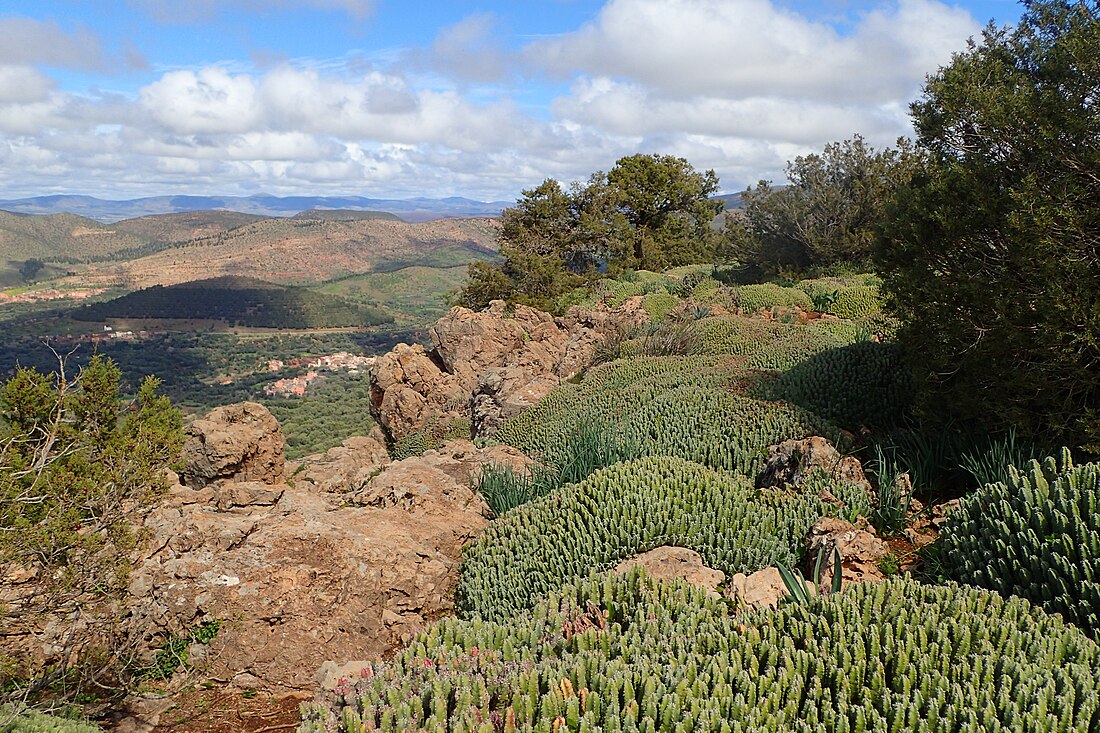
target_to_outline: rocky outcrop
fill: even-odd
[[[201,419],[195,421],[186,428],[187,439],[181,454],[185,467],[179,478],[185,485],[198,488],[219,480],[258,481],[271,484],[280,482],[284,476],[284,459],[285,440],[277,421],[266,408],[257,403],[245,402],[217,408]]]
[[[232,475],[198,488],[178,485],[144,523],[152,542],[133,572],[130,593],[131,624],[143,630],[150,650],[168,634],[180,634],[214,618],[222,621],[217,637],[203,653],[205,673],[243,688],[279,691],[311,689],[315,672],[326,660],[375,659],[423,628],[428,621],[452,611],[461,547],[487,526],[487,506],[470,487],[470,478],[487,463],[527,464],[524,456],[509,448],[478,449],[470,441],[454,441],[424,456],[391,463],[383,458],[376,438],[356,438],[324,454],[306,459],[290,482],[278,484],[238,480]]]
[[[430,329],[432,348],[402,344],[377,360],[371,374],[372,413],[395,442],[417,431],[446,432],[447,426],[469,420],[473,436],[491,435],[505,420],[541,399],[563,380],[570,378],[590,364],[598,344],[612,334],[643,323],[648,319],[638,297],[617,308],[572,309],[560,319],[524,305],[512,306],[495,300],[486,311],[478,313],[456,306]]]
[[[259,405],[244,404],[221,408],[191,427],[183,483],[176,482],[152,510],[133,519],[145,541],[134,556],[127,595],[119,601],[89,600],[71,617],[47,619],[22,633],[0,635],[0,651],[17,648],[41,667],[57,663],[74,637],[109,627],[129,638],[125,648],[136,665],[150,664],[169,637],[184,637],[211,621],[219,621],[218,635],[208,645],[193,643],[188,654],[206,676],[240,687],[276,693],[313,690],[315,672],[326,660],[377,659],[422,629],[429,621],[451,612],[462,546],[487,526],[488,507],[471,487],[471,479],[490,462],[525,467],[527,459],[510,447],[477,448],[471,441],[453,441],[424,456],[391,463],[378,436],[349,439],[326,453],[307,458],[284,477],[281,432],[272,417]],[[35,574],[12,572],[1,578],[0,598],[11,604],[32,597]]]
[[[381,471],[390,461],[383,434],[376,427],[368,437],[358,436],[346,439],[338,446],[330,449],[324,453],[306,457],[296,464],[288,465],[288,473],[293,483],[306,482],[322,492],[341,493],[358,490]]]

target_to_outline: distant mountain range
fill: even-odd
[[[378,199],[354,196],[346,197],[305,196],[281,197],[259,194],[247,197],[219,196],[164,196],[115,201],[76,195],[53,195],[11,200],[0,200],[0,209],[23,214],[43,214],[72,213],[105,223],[158,214],[218,210],[265,216],[289,217],[308,210],[368,211],[392,214],[406,221],[415,222],[449,218],[495,217],[514,202],[482,202],[461,197],[396,199]]]
[[[497,258],[497,221],[485,217],[440,219],[412,224],[388,213],[340,210],[311,210],[291,216],[271,217],[219,210],[195,211],[139,217],[108,224],[70,213],[44,215],[18,214],[0,210],[0,289],[27,284],[26,277],[39,281],[66,279],[65,285],[137,288],[178,283],[219,276],[246,275],[284,284],[317,283],[337,277],[393,270],[411,266],[448,267]]]

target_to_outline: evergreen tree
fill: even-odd
[[[1026,436],[1046,443],[1078,445],[1100,452],[1100,21],[1096,2],[1029,1],[1018,27],[1011,29],[986,28],[982,38],[927,81],[923,97],[911,106],[919,145],[929,158],[927,168],[899,193],[886,225],[878,260],[893,307],[906,323],[902,338],[911,350],[924,386],[924,411],[929,418],[981,421],[989,430],[1014,425]]]

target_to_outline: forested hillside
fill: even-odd
[[[350,303],[339,298],[299,287],[285,287],[253,278],[237,277],[219,277],[167,286],[155,286],[137,291],[112,300],[83,307],[73,312],[74,319],[89,321],[104,321],[112,319],[183,319],[216,320],[239,326],[284,329],[302,329],[370,326],[392,321],[392,317],[377,309]]]

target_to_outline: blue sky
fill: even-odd
[[[0,15],[0,198],[76,192],[110,198],[186,193],[357,194],[371,196],[448,196],[509,200],[546,177],[577,181],[635,151],[676,154],[719,174],[724,191],[737,191],[761,178],[781,180],[785,161],[859,132],[880,147],[909,132],[907,104],[919,94],[921,82],[987,22],[1012,23],[1021,7],[1005,0],[946,3],[930,0],[496,0],[116,0],[5,0]]]

